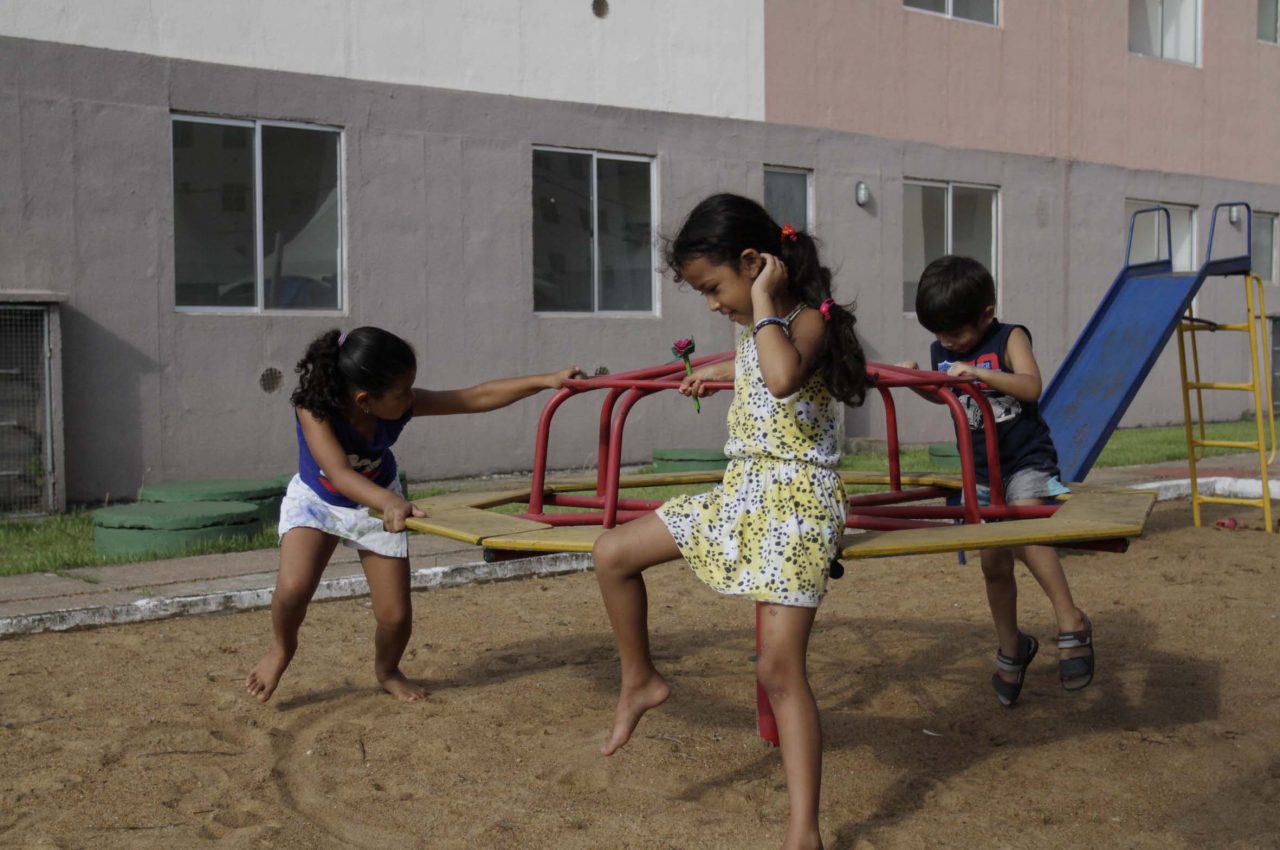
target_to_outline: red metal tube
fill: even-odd
[[[536,434],[535,447],[535,455],[529,502],[531,512],[537,513],[541,511],[544,493],[550,428],[555,412],[566,399],[575,394],[574,389],[562,388],[549,399],[540,416]]]
[[[878,387],[885,407],[887,451],[891,489],[896,491],[901,490],[901,472],[900,449],[896,409],[896,405],[888,388],[884,387]]]
[[[848,503],[851,508],[869,506],[894,504],[946,497],[951,495],[952,491],[941,487],[928,486],[906,490],[888,491],[865,494],[858,494],[848,497]]]

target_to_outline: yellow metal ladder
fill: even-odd
[[[1197,528],[1201,526],[1201,504],[1208,503],[1252,506],[1262,509],[1266,531],[1274,533],[1268,477],[1268,466],[1276,457],[1275,417],[1270,388],[1270,355],[1262,281],[1256,275],[1247,275],[1245,280],[1247,316],[1243,323],[1218,323],[1195,317],[1192,308],[1179,324],[1177,337],[1194,523]],[[1198,487],[1197,464],[1204,456],[1204,449],[1211,447],[1253,450],[1258,452],[1261,488],[1260,498],[1249,498],[1201,495]],[[1251,382],[1207,382],[1202,380],[1198,358],[1197,332],[1245,332],[1249,338]],[[1206,438],[1203,392],[1209,390],[1249,391],[1253,395],[1256,441],[1215,440]],[[1268,456],[1264,434],[1264,409],[1270,425],[1270,451]],[[1190,348],[1193,376],[1189,381],[1186,352]],[[1191,397],[1192,390],[1196,398],[1196,419],[1192,418]]]

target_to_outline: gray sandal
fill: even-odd
[[[997,669],[1003,672],[1017,674],[1016,682],[1008,682],[996,674],[992,674],[992,685],[1001,704],[1007,708],[1012,707],[1019,697],[1024,681],[1027,669],[1038,651],[1039,643],[1035,637],[1019,632],[1018,638],[1020,655],[1016,658],[1009,658],[998,650],[996,656]]]
[[[1094,676],[1095,664],[1092,623],[1087,614],[1081,611],[1086,626],[1079,631],[1059,633],[1057,637],[1057,648],[1063,649],[1087,648],[1089,654],[1058,660],[1059,675],[1063,688],[1072,692],[1082,690],[1090,684]]]

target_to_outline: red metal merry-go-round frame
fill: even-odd
[[[980,386],[972,380],[871,362],[867,370],[885,408],[889,490],[848,497],[847,528],[890,531],[989,521],[1045,518],[1058,511],[1059,505],[1014,506],[1005,504],[993,411]],[[568,380],[544,407],[537,428],[535,456],[528,511],[518,516],[554,526],[597,525],[609,529],[659,508],[661,500],[623,499],[619,494],[623,431],[629,414],[642,398],[661,391],[678,389],[685,374],[685,364],[676,362],[605,376]],[[970,432],[969,417],[957,393],[970,397],[984,424],[991,504],[979,505],[973,445],[969,439],[957,439],[960,464],[959,502],[954,489],[935,486],[903,488],[897,413],[891,389],[912,388],[939,401],[949,409],[958,435]],[[574,395],[607,389],[599,416],[598,458],[595,494],[587,495],[552,492],[545,486],[551,423],[560,406]],[[775,718],[763,687],[757,684],[758,734],[776,746],[779,742]],[[733,359],[732,351],[692,359],[693,368]],[[546,513],[547,506],[596,509],[569,513]],[[733,390],[733,382],[706,383],[709,389]],[[1116,545],[1103,541],[1084,545],[1089,548],[1112,549]],[[759,604],[756,605],[757,654],[759,650]],[[948,504],[919,504],[945,498]]]

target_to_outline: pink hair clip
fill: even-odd
[[[824,317],[824,321],[830,321],[831,317],[831,309],[835,304],[834,299],[828,298],[822,302],[818,308]]]
[[[791,224],[784,224],[781,229],[781,237],[785,240],[793,243],[797,241],[797,231]]]
[[[340,348],[346,341],[348,336],[348,332],[344,331],[340,335],[337,344]]]

